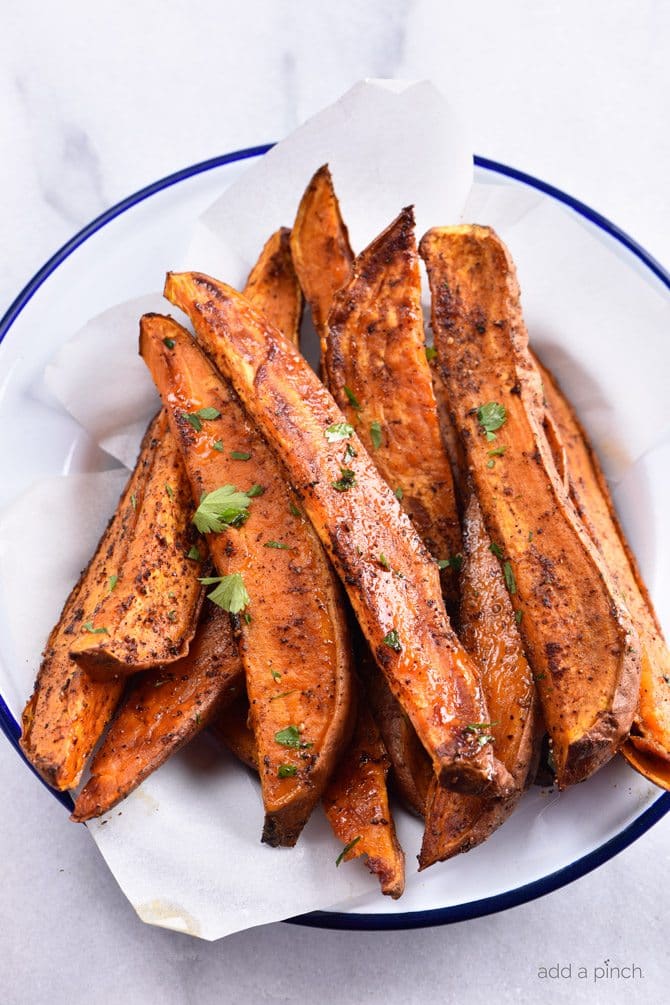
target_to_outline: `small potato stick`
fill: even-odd
[[[294,269],[290,244],[291,231],[287,228],[281,228],[269,238],[249,276],[243,293],[294,346],[298,345],[303,303],[302,292]]]
[[[343,221],[328,166],[324,165],[315,173],[302,198],[291,234],[291,248],[294,266],[302,289],[311,309],[314,326],[321,340],[322,358],[325,358],[327,341],[327,321],[334,295],[349,279],[354,256],[350,246],[347,229]]]
[[[494,759],[488,744],[481,745],[467,726],[487,719],[476,670],[452,629],[443,605],[438,570],[394,494],[380,476],[355,432],[308,364],[244,298],[230,287],[198,273],[168,274],[165,295],[190,316],[202,345],[234,386],[249,413],[282,460],[312,522],[344,584],[364,634],[394,694],[408,714],[442,784],[464,791],[481,791],[494,780]]]
[[[137,501],[141,498],[159,441],[157,437],[162,421],[158,416],[150,425],[143,439],[136,465],[109,524],[100,541],[93,557],[69,596],[59,620],[49,636],[33,692],[23,712],[21,746],[27,758],[48,784],[60,790],[77,787],[88,758],[114,712],[123,688],[121,680],[99,682],[91,680],[86,672],[70,658],[70,648],[103,598],[108,595],[126,555],[137,521]]]
[[[77,798],[71,819],[79,823],[106,813],[126,797],[173,754],[184,746],[207,725],[217,712],[244,690],[243,670],[228,613],[213,605],[207,605],[188,654],[176,663],[150,671],[131,681],[108,731],[91,764],[91,775]]]
[[[260,758],[265,820],[263,839],[268,844],[293,845],[319,797],[349,735],[351,690],[349,638],[340,589],[317,537],[287,483],[285,472],[251,422],[230,385],[222,378],[191,336],[172,319],[147,314],[141,321],[141,353],[160,391],[199,506],[193,519],[207,536],[211,556],[219,574],[208,584],[214,587],[208,596],[236,616],[254,731]],[[196,427],[190,419],[193,415],[201,416]],[[295,771],[279,771],[287,764]]]
[[[594,450],[573,409],[550,372],[539,363],[548,410],[557,426],[566,449],[571,497],[586,528],[601,553],[631,614],[642,645],[642,667],[638,705],[630,734],[621,751],[628,762],[642,774],[663,788],[670,789],[670,654],[651,600],[628,542],[617,516],[607,483]]]
[[[461,553],[461,534],[451,467],[441,437],[429,364],[426,356],[421,303],[421,284],[412,208],[408,208],[355,259],[351,280],[336,294],[329,316],[325,366],[328,388],[347,419],[352,424],[385,481],[393,490],[402,489],[401,503],[433,558],[445,562],[442,581],[446,599],[455,606],[457,599],[456,573],[449,560]]]
[[[587,778],[614,755],[630,729],[636,705],[640,672],[640,646],[630,617],[599,554],[578,517],[556,469],[543,428],[544,414],[538,376],[528,351],[514,266],[502,243],[490,228],[466,225],[430,230],[420,244],[431,284],[433,331],[454,420],[467,454],[468,465],[489,535],[499,548],[503,572],[515,610],[522,617],[520,628],[527,654],[534,671],[561,787]]]

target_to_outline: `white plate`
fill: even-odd
[[[186,169],[133,195],[90,224],[47,263],[20,294],[0,324],[0,446],[6,474],[0,485],[0,506],[4,506],[37,479],[47,475],[104,469],[110,462],[70,416],[34,394],[45,365],[63,343],[90,318],[117,303],[146,292],[166,270],[189,266],[183,258],[194,219],[240,174],[251,157],[261,156],[267,147],[233,153]],[[295,920],[305,924],[347,928],[400,928],[445,923],[502,910],[556,889],[598,866],[636,839],[670,809],[670,794],[661,794],[617,758],[589,782],[562,793],[535,788],[525,796],[514,816],[481,847],[419,875],[410,869],[406,893],[399,904],[374,894],[341,911],[318,912]],[[569,208],[602,243],[604,261],[614,249],[639,278],[640,292],[670,288],[670,277],[639,246],[596,213],[550,186],[503,166],[477,158],[476,180],[531,187]],[[654,475],[655,466],[668,458],[656,456],[645,471],[647,486],[633,503],[622,494],[618,500],[656,601],[668,601],[657,559],[667,552],[665,498]],[[19,713],[27,696],[17,687],[0,695],[0,727],[17,750]],[[410,846],[416,843],[418,822],[398,811],[398,831]],[[12,642],[0,611],[0,662],[11,666]],[[21,449],[17,450],[17,416],[21,426]],[[53,793],[67,804],[69,797]]]

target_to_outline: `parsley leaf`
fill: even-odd
[[[185,419],[192,427],[196,432],[200,432],[202,429],[202,423],[200,419],[196,413],[182,413]]]
[[[292,502],[289,503],[289,509],[292,515],[296,517],[300,517],[302,516],[301,512],[297,506]]]
[[[313,744],[304,742],[300,738],[300,733],[299,728],[293,725],[289,725],[275,734],[275,741],[281,745],[289,748],[296,749],[304,748],[313,746]]]
[[[254,484],[247,492],[246,495],[250,498],[252,498],[263,495],[264,491],[265,491],[264,487],[258,484]]]
[[[173,349],[175,345],[175,341],[172,339],[167,337],[163,339],[163,342],[166,347],[171,350]]]
[[[383,639],[383,643],[396,652],[400,652],[402,648],[397,631],[394,627]]]
[[[494,742],[494,737],[485,731],[499,724],[496,722],[483,722],[481,723],[471,723],[465,727],[466,731],[477,734],[478,746],[481,747],[490,742]]]
[[[362,838],[360,834],[347,844],[345,846],[337,858],[335,863],[337,868],[341,863],[345,857]]]
[[[200,419],[205,420],[214,420],[220,417],[221,415],[220,411],[213,407],[204,407],[199,410],[195,413]]]
[[[498,558],[501,559],[504,557],[504,552],[496,542],[491,542],[489,548],[490,552]]]
[[[118,575],[115,574],[109,577],[109,592],[111,593],[115,588],[118,582]]]
[[[394,492],[395,496],[400,502],[403,498],[404,493],[402,487],[397,487]]]
[[[192,521],[201,533],[222,532],[226,526],[240,526],[248,517],[248,511],[250,494],[252,490],[248,492],[241,492],[233,485],[227,484],[203,496],[195,513]]]
[[[500,457],[504,455],[507,448],[505,444],[496,448],[492,449],[488,451],[488,457]]]
[[[332,483],[332,487],[341,492],[348,491],[352,486],[356,484],[356,478],[354,470],[342,467],[340,468],[341,474],[341,478]]]
[[[281,779],[290,777],[294,777],[297,773],[297,767],[294,765],[282,764],[278,766],[277,776]]]
[[[137,507],[137,498],[135,494],[131,494],[130,499],[131,505],[134,511],[136,511]]]
[[[507,417],[507,413],[504,406],[496,402],[491,402],[480,406],[477,410],[477,417],[483,431],[485,432],[488,441],[496,439],[495,432],[502,427]]]
[[[391,568],[390,564],[386,556],[381,552],[378,557],[379,562],[385,569],[390,570]]]
[[[200,561],[201,557],[200,551],[196,546],[192,546],[187,554],[187,559],[195,561]]]
[[[174,497],[174,491],[170,485],[166,483],[165,486],[165,490],[169,498],[173,499]]]
[[[105,634],[109,635],[109,631],[106,627],[94,628],[92,621],[87,621],[82,625],[82,629],[92,634]]]
[[[450,567],[457,573],[461,571],[464,559],[462,554],[458,553],[449,557],[448,559],[437,560],[438,569],[443,570]]]
[[[212,444],[212,448],[218,452],[223,452],[224,447],[223,445],[223,441],[219,439]]]
[[[345,385],[343,389],[346,396],[352,408],[357,411],[360,411],[362,407],[359,402],[354,393],[349,387]]]
[[[273,680],[278,681],[282,680],[282,676],[280,672],[273,669],[272,668],[271,673]]]
[[[324,431],[324,435],[328,443],[333,443],[350,438],[354,434],[354,429],[352,425],[346,422],[338,422],[331,425]]]
[[[505,581],[505,584],[510,594],[514,595],[517,591],[516,581],[510,561],[508,560],[503,563],[503,573]]]
[[[517,625],[520,625],[521,622],[523,617],[523,610],[517,610],[515,613],[515,620]]]
[[[251,601],[245,587],[241,573],[234,573],[223,577],[210,577],[200,578],[199,582],[208,585],[218,584],[214,590],[206,595],[209,599],[223,609],[233,614],[240,613]]]
[[[382,443],[382,428],[379,422],[375,420],[370,425],[370,436],[374,450],[379,449]]]
[[[273,540],[265,542],[264,547],[282,550],[293,550],[291,547],[283,543]]]
[[[425,346],[425,353],[427,361],[430,362],[437,356],[437,351],[435,347],[431,346]]]
[[[170,622],[175,622],[176,620],[176,612],[175,610],[171,610],[167,612],[167,617]]]
[[[251,459],[251,453],[243,451],[231,451],[230,455],[232,459],[241,460],[245,461]]]

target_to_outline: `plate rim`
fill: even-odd
[[[436,926],[464,921],[503,911],[541,897],[571,883],[604,864],[639,838],[670,811],[670,792],[664,792],[626,827],[603,844],[562,868],[514,889],[457,905],[395,914],[377,913],[346,913],[335,911],[317,911],[285,920],[291,924],[320,928],[346,930],[400,930]],[[121,200],[93,219],[57,250],[22,288],[0,320],[0,343],[35,294],[57,268],[78,248],[99,230],[125,212],[153,195],[195,176],[225,165],[264,155],[276,144],[267,143],[230,152],[190,165],[153,182]],[[658,261],[624,231],[591,207],[551,184],[515,168],[482,156],[474,155],[474,166],[529,186],[566,206],[612,237],[630,252],[670,291],[670,275]],[[19,745],[20,728],[0,693],[0,729],[24,762],[55,798],[70,810],[74,807],[69,793],[54,790],[40,777],[25,756]]]

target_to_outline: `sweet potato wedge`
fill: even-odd
[[[291,233],[288,228],[281,228],[269,238],[248,278],[243,292],[246,298],[263,313],[274,326],[294,345],[298,345],[303,299],[301,290],[292,261],[290,242]]]
[[[249,703],[247,695],[243,693],[233,702],[216,716],[210,726],[210,730],[240,761],[257,773],[259,769],[258,752],[253,731],[249,723]]]
[[[642,666],[638,707],[634,718],[630,736],[622,748],[622,753],[631,765],[651,780],[665,788],[670,788],[670,654],[651,600],[616,513],[606,480],[596,455],[574,411],[551,373],[538,362],[543,382],[544,394],[548,410],[557,426],[566,450],[571,497],[582,520],[600,551],[631,614],[642,645]]]
[[[157,436],[163,422],[158,416],[150,425],[144,437],[135,468],[93,556],[67,600],[60,618],[49,636],[33,693],[23,712],[21,747],[30,762],[49,785],[61,790],[76,788],[89,756],[115,710],[123,689],[122,681],[95,682],[70,657],[70,647],[102,599],[109,594],[113,578],[122,566],[137,520],[137,501],[141,498],[159,441]]]
[[[199,566],[186,558],[198,537],[191,521],[193,506],[189,482],[175,442],[169,431],[165,413],[157,417],[154,435],[156,443],[140,494],[135,496],[136,517],[123,561],[114,572],[116,578],[72,643],[69,655],[93,677],[99,679],[127,675],[176,661],[186,655],[197,626],[203,594],[199,580]]]
[[[629,614],[619,596],[602,559],[580,521],[556,469],[543,428],[544,413],[538,375],[528,351],[514,267],[503,244],[489,227],[463,226],[430,230],[420,244],[431,284],[433,329],[453,416],[466,451],[468,464],[489,535],[503,553],[503,569],[515,609],[522,612],[521,630],[528,658],[536,676],[560,786],[584,780],[612,756],[628,734],[636,705],[640,671],[639,643]]]
[[[208,545],[224,591],[234,588],[236,596],[220,600],[240,617],[240,647],[251,706],[251,717],[262,767],[261,780],[266,817],[262,840],[272,844],[294,845],[348,738],[351,692],[349,639],[340,588],[312,526],[301,514],[280,465],[248,418],[230,385],[220,376],[191,336],[171,319],[148,314],[141,320],[141,352],[158,386],[196,498],[229,489],[254,489],[235,513],[226,515],[227,502],[201,502],[196,518],[204,506],[215,520],[209,524]],[[198,430],[187,417],[198,411],[203,417]],[[292,775],[278,769],[287,765],[296,770]]]
[[[343,221],[328,165],[323,165],[313,176],[301,200],[291,234],[291,249],[294,266],[303,292],[310,306],[314,325],[321,342],[323,359],[326,351],[328,314],[335,294],[349,279],[354,256],[349,243],[348,231]]]
[[[515,615],[498,560],[493,553],[476,497],[471,493],[464,520],[464,563],[460,578],[461,598],[460,636],[467,650],[478,663],[491,721],[477,726],[478,734],[492,736],[497,758],[509,773],[508,793],[504,798],[492,799],[485,796],[464,796],[441,789],[433,784],[427,800],[426,825],[419,863],[421,869],[478,845],[509,817],[525,788],[535,753],[537,702],[531,671],[525,658]]]
[[[130,681],[114,719],[91,763],[91,775],[77,798],[71,820],[80,822],[102,815],[124,799],[154,771],[206,726],[217,712],[244,690],[243,670],[228,613],[213,605],[207,606],[187,655],[177,662],[146,673]]]
[[[412,208],[408,208],[355,259],[351,279],[335,296],[329,316],[324,368],[330,393],[355,429],[383,478],[393,490],[402,489],[401,503],[434,559],[448,561],[461,552],[461,535],[451,468],[440,434],[437,409],[425,347],[421,301],[421,284]],[[443,569],[442,582],[447,600],[457,603],[456,573],[450,564]]]
[[[248,411],[286,466],[289,477],[346,588],[364,634],[397,699],[408,714],[442,784],[468,791],[480,791],[494,781],[494,759],[488,744],[481,747],[467,725],[487,719],[476,670],[452,630],[442,602],[438,570],[392,491],[382,480],[356,433],[351,433],[339,408],[305,361],[245,299],[230,287],[198,273],[168,274],[164,294],[190,316],[200,341],[233,385]]]

